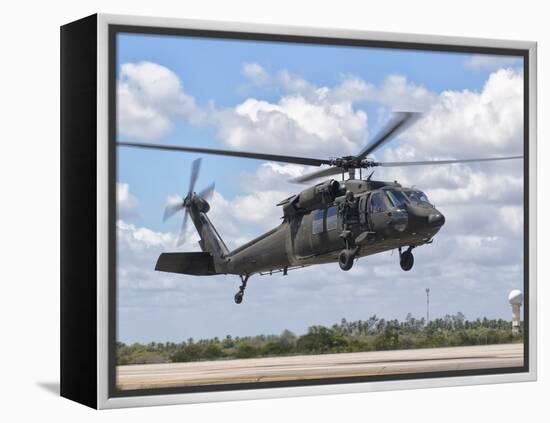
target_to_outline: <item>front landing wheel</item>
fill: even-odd
[[[341,269],[345,271],[349,271],[352,267],[354,262],[355,255],[352,250],[346,249],[347,250],[342,250],[340,254],[339,255],[339,264]]]
[[[403,252],[400,257],[400,265],[402,269],[402,270],[407,271],[411,270],[414,264],[414,257],[411,251],[406,250],[408,251]]]
[[[240,291],[236,293],[234,297],[234,300],[236,304],[241,304],[243,300],[244,292]]]

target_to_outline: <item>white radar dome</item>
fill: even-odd
[[[508,301],[509,299],[510,304],[521,304],[523,300],[523,296],[521,292],[521,291],[516,289],[511,291],[508,296]]]

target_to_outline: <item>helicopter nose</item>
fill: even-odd
[[[438,211],[434,211],[428,215],[428,222],[431,226],[438,227],[442,226],[445,222],[445,218],[443,214]]]

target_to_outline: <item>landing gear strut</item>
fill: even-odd
[[[350,270],[353,266],[355,258],[359,250],[359,247],[353,245],[355,244],[352,238],[352,234],[350,230],[345,230],[340,234],[340,238],[344,239],[345,245],[345,249],[342,250],[339,255],[338,258],[339,265],[342,270],[346,271]]]
[[[407,271],[411,270],[414,264],[414,257],[412,253],[412,249],[415,247],[409,246],[407,250],[403,252],[401,251],[401,247],[399,247],[400,265],[402,269],[402,270]]]
[[[235,294],[234,299],[235,303],[237,304],[241,304],[243,300],[244,292],[246,288],[248,279],[249,279],[249,275],[240,275],[240,276],[242,283],[240,287],[239,286],[239,291]]]

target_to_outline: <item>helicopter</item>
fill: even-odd
[[[155,267],[157,271],[201,276],[222,275],[238,275],[241,283],[234,297],[235,304],[242,303],[249,278],[253,275],[280,273],[287,275],[288,271],[314,265],[337,262],[343,271],[349,271],[358,258],[397,249],[401,270],[410,271],[414,264],[413,249],[431,243],[445,223],[445,217],[429,200],[425,193],[417,188],[403,186],[396,181],[391,182],[372,180],[373,172],[363,180],[362,170],[381,167],[436,165],[520,159],[524,156],[405,162],[378,162],[368,156],[419,120],[419,114],[412,112],[397,112],[377,135],[358,154],[326,159],[180,146],[126,142],[118,142],[118,146],[217,155],[313,166],[329,166],[296,178],[292,182],[303,183],[339,174],[339,179],[327,179],[281,201],[275,205],[282,208],[282,222],[271,230],[232,250],[228,248],[208,216],[210,205],[208,201],[214,191],[214,183],[198,193],[194,191],[200,168],[201,158],[193,161],[187,194],[178,203],[167,206],[164,213],[164,221],[183,210],[183,224],[177,245],[182,245],[184,232],[190,217],[199,235],[200,252],[166,252],[160,254]],[[359,178],[355,177],[359,169]]]

